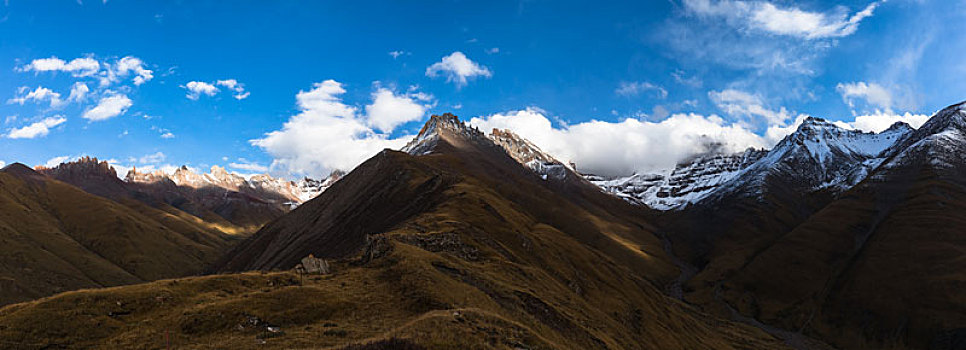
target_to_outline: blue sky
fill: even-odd
[[[403,145],[431,113],[452,112],[482,128],[509,127],[557,155],[594,172],[617,175],[662,168],[717,143],[730,150],[771,146],[808,114],[838,121],[844,126],[870,130],[882,129],[898,119],[920,124],[927,114],[966,98],[965,31],[961,30],[966,11],[965,2],[912,0],[824,2],[712,0],[635,1],[485,1],[382,2],[212,1],[8,1],[0,9],[0,161],[36,165],[86,155],[109,159],[121,169],[131,166],[152,170],[184,164],[201,169],[220,164],[242,173],[267,172],[283,176],[321,176],[336,168],[350,168],[381,148]]]

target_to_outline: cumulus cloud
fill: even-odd
[[[81,82],[77,82],[72,85],[69,96],[68,97],[68,101],[77,102],[83,101],[87,96],[90,90],[86,83]]]
[[[6,166],[6,162],[2,161],[1,159],[0,162],[0,168],[2,168]]]
[[[763,118],[768,126],[784,124],[791,117],[788,111],[783,107],[776,111],[772,109],[767,108],[761,96],[734,89],[726,89],[721,91],[709,91],[709,97],[716,106],[728,115],[739,118],[747,122]]]
[[[109,96],[101,98],[96,106],[87,110],[82,114],[82,118],[87,119],[90,121],[100,121],[112,118],[120,115],[126,112],[128,108],[132,106],[132,101],[126,96],[122,94],[114,94]]]
[[[873,15],[874,10],[884,1],[874,2],[868,5],[862,10],[851,15],[845,7],[840,6],[827,13],[808,11],[793,6],[789,7],[778,6],[768,1],[714,0],[684,0],[683,3],[686,10],[698,16],[723,18],[731,24],[745,30],[756,30],[771,34],[796,37],[806,39],[838,38],[852,35],[858,28],[861,21]]]
[[[616,94],[629,97],[636,96],[648,91],[653,91],[658,98],[663,99],[667,97],[668,91],[662,87],[648,82],[621,82],[615,92]]]
[[[22,105],[28,101],[32,101],[36,103],[41,103],[48,102],[51,108],[58,108],[63,106],[64,102],[61,98],[60,94],[42,86],[40,86],[33,90],[28,92],[26,91],[30,90],[26,87],[21,87],[18,91],[19,96],[6,101],[10,104],[16,103]]]
[[[212,84],[206,82],[196,81],[191,81],[186,84],[183,87],[188,90],[186,97],[192,100],[197,100],[202,95],[213,96],[220,91],[217,87]]]
[[[100,69],[100,63],[96,60],[90,57],[76,58],[68,62],[54,56],[49,58],[35,59],[28,64],[20,68],[23,71],[46,72],[67,72],[74,76],[81,77],[91,76],[97,73]]]
[[[868,105],[874,107],[889,110],[893,105],[893,97],[889,90],[879,84],[862,82],[853,82],[851,83],[841,83],[837,84],[836,89],[842,97],[844,102],[848,104],[850,108],[855,108],[857,100],[863,100]]]
[[[904,122],[909,124],[914,128],[918,128],[928,120],[931,116],[922,114],[914,114],[907,112],[903,114],[897,114],[886,112],[875,112],[877,113],[856,116],[854,121],[850,122],[840,122],[839,125],[844,127],[856,129],[869,132],[880,132],[885,130],[897,122]]]
[[[128,56],[109,62],[108,60],[100,61],[91,56],[78,58],[68,61],[53,56],[48,58],[34,59],[29,64],[19,67],[19,71],[48,72],[66,72],[75,77],[95,77],[100,80],[101,87],[105,87],[117,82],[128,76],[133,76],[133,85],[140,85],[153,79],[153,71],[146,68],[146,64],[139,58],[132,56]]]
[[[372,94],[373,101],[366,109],[366,115],[361,114],[358,108],[345,104],[340,97],[346,92],[341,83],[333,80],[328,80],[315,84],[309,91],[301,91],[295,96],[299,113],[290,117],[281,129],[267,133],[263,138],[251,140],[251,144],[267,151],[274,159],[269,168],[273,171],[295,175],[321,176],[335,169],[348,170],[385,148],[399,149],[412,137],[406,136],[391,138],[389,133],[393,127],[404,121],[421,118],[425,110],[413,106],[420,95],[412,93],[401,96],[384,89],[378,89]],[[403,106],[404,112],[389,110],[390,106]]]
[[[217,80],[216,84],[224,87],[234,92],[233,98],[240,100],[247,98],[250,94],[249,92],[245,91],[244,84],[239,83],[236,79],[226,79],[224,80]]]
[[[217,80],[213,83],[198,81],[191,81],[181,87],[185,88],[188,92],[185,96],[192,100],[197,100],[201,95],[205,95],[211,97],[221,92],[218,86],[224,87],[226,89],[233,92],[233,97],[237,100],[241,100],[250,96],[250,93],[245,90],[245,85],[234,79],[224,79],[222,80]]]
[[[442,58],[440,62],[435,63],[426,68],[426,76],[433,78],[441,76],[445,76],[447,82],[455,83],[458,87],[465,86],[469,80],[478,77],[491,77],[492,73],[487,67],[480,65],[466,57],[462,52],[456,51],[449,55]]]
[[[389,89],[383,88],[379,88],[371,94],[372,104],[365,106],[365,110],[369,126],[377,130],[385,132],[390,132],[399,125],[412,121],[421,119],[424,115],[429,106],[419,102],[429,100],[429,96],[418,94],[402,94],[398,95]]]
[[[66,122],[66,118],[62,116],[56,116],[52,117],[49,117],[42,120],[20,128],[11,129],[6,136],[12,139],[31,139],[45,136],[49,133],[50,129]]]
[[[137,57],[127,56],[118,60],[111,71],[112,76],[123,77],[133,73],[134,77],[132,82],[136,85],[140,85],[152,79],[153,79],[153,71],[146,69],[143,61]]]
[[[773,146],[766,139],[740,126],[728,123],[718,116],[703,116],[695,114],[675,114],[664,120],[657,122],[629,119],[618,122],[609,122],[596,120],[575,124],[555,126],[542,110],[534,108],[473,118],[468,123],[488,132],[494,128],[509,129],[533,142],[544,150],[566,161],[573,161],[581,171],[611,176],[626,175],[636,172],[650,172],[671,168],[680,161],[692,155],[714,149],[735,152],[741,151],[749,147],[768,147]]]

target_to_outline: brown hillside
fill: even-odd
[[[18,163],[7,166],[0,173],[0,275],[3,285],[0,289],[0,303],[19,302],[73,289],[121,285],[198,273],[227,249],[229,242],[225,236],[214,230],[207,229],[190,220],[172,215],[153,218],[113,201],[89,194],[68,184],[48,178]]]

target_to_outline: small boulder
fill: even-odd
[[[330,274],[331,270],[329,265],[327,261],[315,257],[311,254],[306,257],[302,259],[300,265],[295,268],[306,274],[314,274],[321,275]]]

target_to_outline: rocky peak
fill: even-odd
[[[478,143],[482,140],[488,140],[482,132],[475,128],[467,125],[458,119],[458,117],[450,113],[446,113],[441,115],[432,115],[427,123],[423,126],[418,135],[400,150],[415,155],[422,155],[432,153],[436,148],[438,142],[441,138],[445,139],[451,143],[459,143],[467,141],[474,143]]]
[[[543,151],[537,146],[528,140],[521,137],[509,130],[502,130],[494,128],[488,137],[495,143],[501,146],[506,150],[508,154],[522,164],[526,164],[533,161],[538,161],[550,163],[555,162],[559,162],[551,155]]]
[[[902,138],[883,153],[883,157],[888,158],[887,162],[881,166],[885,169],[899,168],[911,164],[920,164],[924,160],[928,160],[928,164],[935,169],[948,169],[959,168],[966,163],[965,148],[966,150],[966,101],[945,108],[934,115],[919,128],[905,134]]]
[[[60,164],[54,167],[37,166],[35,169],[39,172],[52,177],[59,178],[65,177],[74,178],[107,177],[117,179],[117,174],[113,167],[111,167],[107,161],[101,161],[93,157],[84,156],[74,161],[66,162]]]
[[[893,133],[898,132],[902,133],[912,131],[915,129],[911,125],[905,122],[900,121],[893,124],[887,129],[881,133]]]
[[[503,148],[510,157],[539,175],[544,179],[564,179],[568,173],[568,167],[564,163],[559,161],[549,154],[543,151],[537,146],[528,140],[516,134],[509,130],[502,130],[494,128],[490,134],[489,139],[499,146]]]

